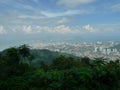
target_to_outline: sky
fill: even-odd
[[[119,41],[120,35],[120,0],[0,0],[0,50],[5,49],[3,48],[24,44],[31,44],[41,42],[79,42],[83,41],[85,42],[90,41],[88,42],[99,41]]]

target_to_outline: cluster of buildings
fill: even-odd
[[[120,57],[120,50],[117,46],[116,48],[115,46],[120,44],[119,42],[101,42],[97,41],[99,42],[89,43],[85,42],[81,43],[65,43],[63,42],[59,43],[61,42],[57,43],[42,43],[34,44],[33,46],[34,48],[45,49],[50,49],[48,50],[59,52],[66,53],[74,55],[81,57],[87,56],[91,58],[98,57],[103,57],[107,58],[116,59]]]
[[[116,48],[110,49],[112,48],[107,48],[99,47],[95,47],[94,53],[95,51],[95,53],[100,52],[103,54],[107,55],[117,53],[119,53],[117,49]]]

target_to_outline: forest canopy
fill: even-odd
[[[93,59],[93,60],[87,57],[80,58],[71,56],[69,55],[62,55],[57,52],[53,52],[48,50],[44,50],[40,51],[37,54],[35,50],[31,52],[31,48],[27,45],[23,45],[19,47],[12,47],[0,52],[0,90],[91,90],[120,90],[120,63],[119,59],[114,61],[111,61],[104,58],[97,58]],[[33,64],[33,63],[37,63],[38,64]],[[37,67],[34,66],[37,65]]]

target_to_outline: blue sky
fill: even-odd
[[[31,44],[40,42],[45,41],[95,41],[99,40],[100,41],[116,40],[119,41],[120,35],[120,0],[0,0],[0,49],[2,49],[8,47],[22,44],[26,43],[27,44]]]

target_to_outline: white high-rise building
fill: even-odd
[[[94,53],[95,52],[99,51],[98,50],[98,47],[95,47]]]

